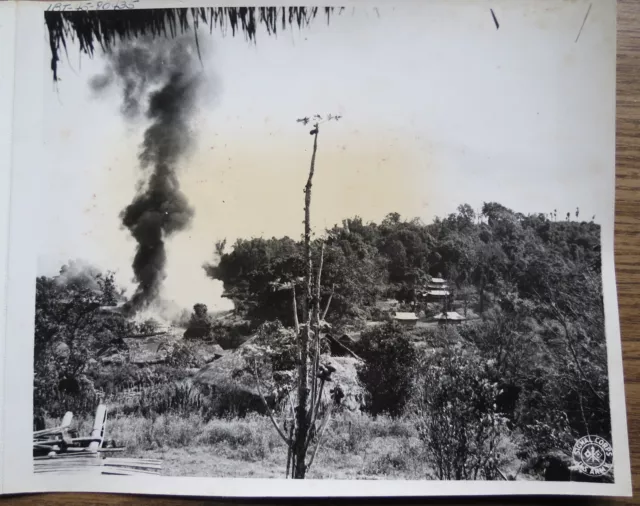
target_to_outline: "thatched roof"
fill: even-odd
[[[193,378],[195,382],[200,384],[214,386],[219,390],[244,392],[257,397],[259,396],[256,380],[252,371],[252,366],[248,361],[246,355],[242,353],[242,349],[240,348],[204,366]],[[260,371],[262,383],[263,394],[267,395],[273,388],[273,380],[271,376],[271,371]]]
[[[232,37],[241,32],[247,40],[255,42],[257,26],[262,25],[270,36],[289,27],[305,28],[322,12],[328,24],[334,11],[334,7],[324,7],[322,11],[317,7],[204,7],[200,8],[181,8],[81,11],[45,11],[45,21],[48,29],[50,47],[52,55],[51,66],[54,80],[57,80],[57,66],[61,46],[66,52],[68,39],[77,40],[82,52],[92,57],[98,45],[103,51],[110,49],[117,40],[125,40],[142,36],[161,37],[174,37],[192,31],[198,48],[197,29],[200,24],[208,26],[210,33],[215,29],[227,34],[230,28]]]
[[[199,353],[203,359],[205,363],[208,363],[221,358],[229,354],[229,352],[225,350],[218,344],[204,344],[199,349]]]
[[[243,353],[243,346],[201,368],[193,377],[195,383],[211,386],[218,392],[234,392],[259,399],[259,393],[252,365],[248,361],[247,355]],[[331,357],[324,354],[321,358],[321,363],[330,363],[335,369],[323,392],[324,402],[331,402],[331,389],[339,385],[344,394],[341,404],[348,409],[356,410],[361,408],[364,399],[365,391],[358,380],[357,373],[357,365],[361,361],[352,357]],[[284,375],[295,376],[295,371],[278,371],[274,374],[267,365],[262,364],[259,371],[262,393],[272,402],[276,383],[274,375],[278,377]]]
[[[454,311],[444,313],[440,313],[433,317],[435,319],[433,320],[446,321],[461,321],[466,320],[466,318],[458,313]]]

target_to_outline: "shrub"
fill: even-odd
[[[387,477],[398,471],[405,471],[407,468],[406,456],[398,452],[392,452],[390,453],[386,453],[375,458],[372,461],[368,462],[365,468],[365,473],[371,475],[382,475]]]
[[[409,338],[398,324],[391,322],[384,325],[363,332],[355,351],[364,359],[364,364],[358,368],[358,376],[363,385],[368,391],[367,410],[374,415],[386,413],[392,416],[397,416],[402,413],[411,389],[411,381],[416,361],[416,352]]]
[[[193,306],[193,312],[190,317],[188,325],[184,335],[185,338],[204,338],[210,336],[212,325],[212,320],[208,312],[208,307],[204,304],[198,303]]]
[[[396,476],[408,479],[417,478],[424,478],[425,472],[423,450],[419,444],[414,444],[410,438],[402,438],[394,443],[388,440],[379,445],[381,453],[366,462],[364,469],[364,473],[368,475],[381,475],[386,478],[390,478]]]
[[[166,353],[166,365],[172,368],[184,369],[187,368],[199,368],[206,364],[205,363],[204,359],[197,345],[192,342],[183,341],[168,342],[163,348]]]
[[[418,432],[438,478],[450,480],[493,479],[497,477],[496,467],[502,463],[501,446],[507,433],[506,420],[496,409],[496,400],[500,392],[494,379],[493,363],[484,361],[475,354],[466,352],[460,345],[429,356],[425,356],[419,368],[414,391],[413,404]]]
[[[139,389],[136,395],[129,400],[125,400],[118,410],[125,414],[136,414],[149,417],[167,414],[188,415],[193,413],[204,417],[208,415],[209,407],[208,399],[203,394],[198,386],[187,382],[161,384]]]
[[[224,349],[236,349],[248,339],[253,329],[249,323],[245,322],[238,324],[231,324],[217,320],[214,320],[211,325],[211,329],[209,334],[210,338]]]

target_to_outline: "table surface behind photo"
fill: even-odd
[[[351,503],[436,504],[457,505],[490,504],[538,504],[547,506],[553,504],[640,505],[640,426],[637,422],[640,417],[640,135],[640,2],[636,0],[618,0],[617,108],[617,152],[616,227],[615,236],[616,266],[623,347],[624,369],[634,491],[634,498],[625,499],[575,498],[493,498],[471,499],[380,500],[375,501],[357,500],[346,500],[340,502]],[[64,506],[97,505],[123,505],[194,506],[198,504],[265,504],[257,501],[235,501],[98,494],[43,494],[0,498],[0,506],[33,506],[37,505]],[[306,505],[322,501],[294,501]],[[281,504],[287,501],[272,501]]]

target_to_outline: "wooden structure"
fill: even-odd
[[[447,283],[446,282],[443,278],[432,278],[428,285],[427,284],[428,288],[439,289],[447,289],[448,287]]]
[[[71,430],[71,423],[74,415],[70,412],[66,413],[60,426],[43,430],[35,431],[33,435],[33,447],[34,473],[51,473],[55,474],[80,473],[111,475],[151,475],[160,473],[162,465],[161,460],[151,459],[141,459],[106,457],[106,455],[123,451],[123,448],[105,447],[105,440],[107,409],[104,404],[100,404],[97,408],[92,429],[89,436],[79,437],[76,432]]]
[[[447,324],[452,323],[457,324],[467,320],[465,317],[454,311],[449,311],[451,312],[441,313],[437,314],[433,319],[440,324]]]
[[[428,302],[432,302],[445,300],[449,298],[451,294],[448,285],[444,279],[440,278],[432,278],[430,282],[427,286],[427,289],[424,294]]]
[[[418,321],[417,315],[413,312],[396,312],[393,319],[403,326],[411,327],[415,327]]]

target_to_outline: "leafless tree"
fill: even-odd
[[[311,207],[312,189],[318,146],[318,138],[321,124],[331,121],[338,121],[342,116],[329,114],[325,118],[317,114],[310,117],[303,117],[296,121],[304,125],[312,124],[313,147],[307,182],[304,189],[305,198],[304,215],[304,252],[305,272],[301,284],[305,287],[302,308],[302,324],[298,319],[296,296],[296,280],[291,282],[293,320],[295,325],[298,364],[295,381],[296,401],[292,400],[291,395],[287,395],[288,405],[283,409],[290,412],[290,416],[284,415],[284,423],[280,424],[275,413],[268,405],[264,396],[260,393],[274,427],[287,446],[288,452],[286,476],[296,479],[304,479],[317,454],[323,435],[331,416],[331,404],[322,407],[322,399],[325,385],[335,370],[330,364],[321,364],[320,354],[324,318],[328,311],[332,296],[328,298],[325,308],[321,311],[321,280],[324,256],[324,243],[321,244],[318,265],[314,271],[311,240]],[[259,384],[257,367],[254,371]]]

